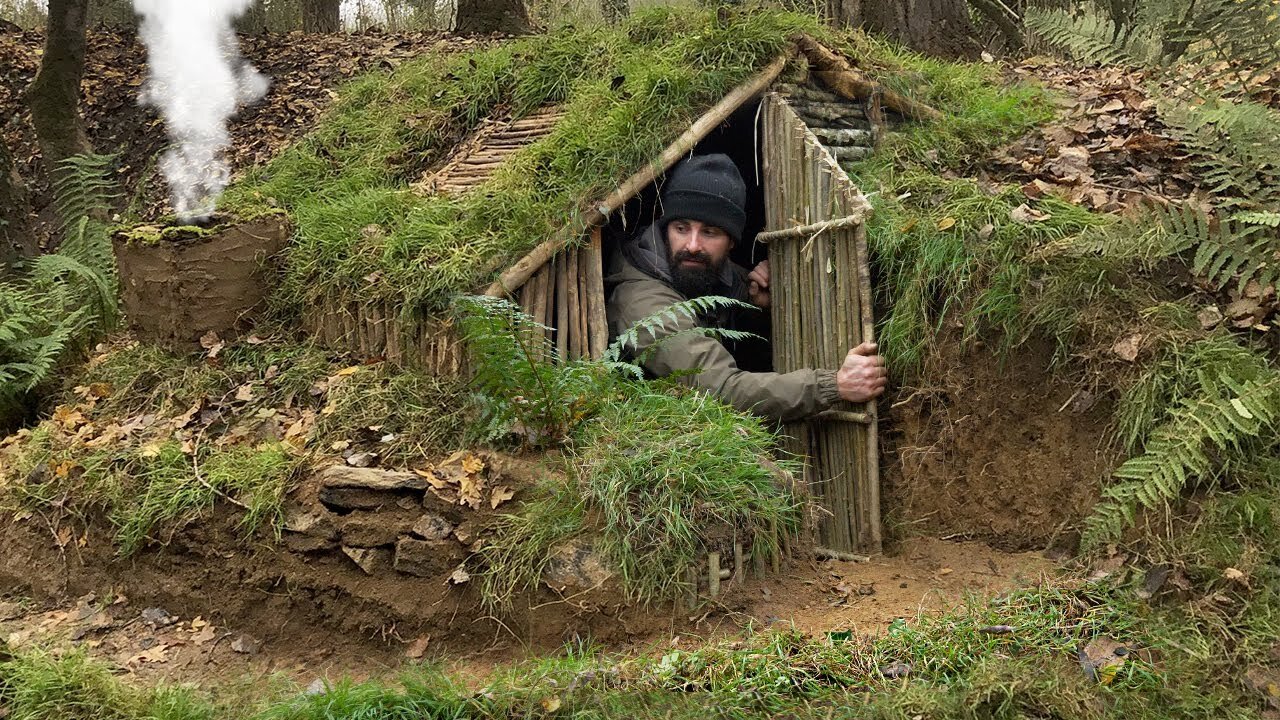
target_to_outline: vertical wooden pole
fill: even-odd
[[[558,332],[566,336],[565,348],[568,354],[562,353],[562,360],[578,359],[583,355],[582,348],[583,337],[577,332],[581,314],[578,251],[571,247],[562,251],[561,255],[565,262],[565,273],[561,276],[565,286],[566,310]]]
[[[603,281],[604,273],[602,243],[602,229],[596,225],[591,232],[591,236],[587,245],[587,268],[583,271],[587,284],[587,294],[590,299],[590,305],[588,319],[589,352],[592,359],[599,359],[604,355],[609,343],[609,332],[606,313],[607,303]]]

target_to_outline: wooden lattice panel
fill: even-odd
[[[763,101],[766,224],[769,249],[774,367],[780,373],[806,368],[839,368],[849,349],[872,339],[874,330],[864,217],[870,205],[809,127],[778,94],[769,93]],[[820,541],[828,548],[843,552],[875,553],[881,550],[876,406],[874,402],[856,406],[845,403],[808,421],[786,424],[787,450],[805,459],[805,479],[826,510],[819,526]]]
[[[556,108],[545,108],[528,116],[515,120],[486,120],[442,167],[424,176],[414,187],[424,193],[463,194],[486,181],[512,155],[550,133],[564,114]]]

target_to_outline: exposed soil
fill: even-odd
[[[1002,363],[989,349],[978,347],[963,353],[954,342],[946,345],[935,365],[921,375],[931,382],[928,387],[903,387],[895,396],[883,439],[885,511],[893,523],[900,524],[897,535],[931,534],[940,537],[981,539],[1004,549],[1072,548],[1078,539],[1075,529],[1097,501],[1102,482],[1115,466],[1115,458],[1107,454],[1106,431],[1111,413],[1110,401],[1047,375],[1051,352],[1046,342],[1025,344]]]
[[[194,536],[161,552],[149,551],[130,561],[111,561],[85,549],[60,558],[51,539],[28,522],[0,530],[6,547],[15,547],[0,566],[0,638],[19,648],[37,642],[58,647],[78,646],[145,682],[178,681],[206,685],[278,672],[304,685],[319,680],[389,676],[407,664],[435,660],[473,682],[482,681],[499,664],[558,650],[566,641],[589,639],[616,653],[649,654],[738,636],[747,629],[791,627],[812,635],[848,630],[874,635],[899,618],[910,619],[957,604],[965,593],[990,594],[1033,583],[1053,570],[1052,563],[1035,553],[1003,553],[980,543],[917,538],[904,542],[895,554],[864,563],[796,561],[774,577],[752,579],[739,587],[727,582],[721,601],[693,611],[618,609],[585,617],[570,603],[555,603],[537,612],[539,622],[516,627],[478,616],[469,590],[432,582],[382,587],[339,563],[294,564],[285,552],[214,550],[218,532]],[[433,625],[404,620],[433,607]]]

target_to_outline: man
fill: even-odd
[[[689,157],[672,171],[661,195],[663,216],[652,225],[640,230],[611,260],[605,283],[609,296],[607,311],[612,333],[618,335],[642,319],[684,300],[709,295],[728,296],[767,310],[770,302],[768,262],[761,262],[749,273],[729,260],[729,252],[740,239],[745,223],[746,186],[732,160],[721,154]],[[642,333],[635,352],[648,372],[659,377],[681,372],[681,381],[709,391],[735,407],[777,421],[798,420],[826,409],[837,401],[864,402],[883,394],[888,374],[874,344],[864,343],[850,350],[839,370],[807,369],[784,373],[743,371],[721,341],[692,332],[668,339],[646,354],[656,341],[652,334]],[[677,325],[668,322],[660,338],[697,326],[739,330],[750,329],[753,317],[758,324],[760,311],[732,308],[699,318],[681,318]]]

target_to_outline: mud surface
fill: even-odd
[[[213,535],[141,555],[134,562],[80,565],[76,556],[33,551],[43,542],[36,527],[6,528],[3,541],[23,546],[0,566],[0,638],[19,648],[35,643],[80,647],[142,682],[181,681],[205,686],[279,673],[303,685],[342,678],[390,677],[410,663],[437,662],[472,683],[482,682],[498,665],[560,650],[565,642],[587,640],[611,652],[644,656],[736,637],[752,630],[793,628],[819,637],[834,630],[876,634],[900,617],[908,620],[958,604],[966,592],[989,594],[1033,583],[1054,568],[1036,553],[1004,553],[977,542],[960,543],[921,538],[904,542],[895,554],[860,563],[796,560],[776,576],[727,585],[720,603],[688,611],[593,608],[589,616],[571,602],[555,602],[535,612],[536,618],[497,620],[477,616],[472,593],[440,582],[371,588],[371,580],[324,562],[313,567],[292,564],[280,553],[200,550],[198,540],[217,543]]]
[[[1002,362],[984,347],[963,354],[953,345],[927,373],[928,386],[902,388],[891,401],[889,422],[881,425],[885,514],[899,536],[927,533],[939,537],[981,539],[1005,549],[1071,548],[1077,542],[1079,525],[1097,501],[1102,484],[1116,464],[1107,453],[1106,431],[1111,415],[1110,403],[1049,375],[1050,352],[1047,344],[1027,345]]]

